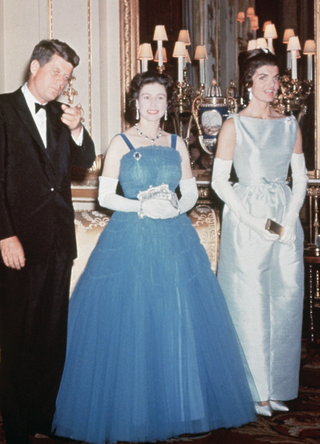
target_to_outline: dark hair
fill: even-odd
[[[174,91],[173,84],[171,77],[165,74],[161,74],[156,72],[146,71],[146,72],[137,74],[131,81],[130,86],[128,97],[128,104],[131,109],[135,109],[136,105],[136,100],[138,99],[141,89],[147,84],[158,83],[164,86],[166,90],[167,98],[168,110],[172,104]]]
[[[258,48],[250,51],[246,51],[245,53],[240,53],[242,61],[239,54],[239,64],[241,64],[242,69],[241,82],[244,87],[252,87],[252,78],[256,71],[256,70],[265,65],[278,66],[277,60],[275,56],[269,51]]]
[[[67,44],[56,39],[48,40],[41,40],[34,48],[31,56],[29,66],[33,60],[37,60],[41,66],[42,66],[51,61],[52,56],[56,54],[61,57],[68,62],[72,64],[74,68],[79,65],[80,58],[72,48]]]

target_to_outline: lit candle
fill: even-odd
[[[207,58],[206,49],[204,45],[200,45],[196,47],[196,49],[194,59],[197,60],[199,60],[199,74],[200,84],[205,84],[205,75],[204,62]]]
[[[242,24],[245,20],[245,12],[239,12],[237,18],[238,23],[239,21],[239,37],[242,38]]]
[[[289,38],[287,49],[287,51],[291,51],[291,59],[292,63],[291,74],[292,79],[297,79],[297,51],[301,51],[301,48],[298,36],[293,36]]]
[[[312,70],[313,72],[312,54],[307,54],[307,79],[310,81],[314,80],[313,79]]]
[[[276,29],[274,24],[270,23],[265,26],[264,37],[265,38],[267,39],[268,43],[268,48],[270,52],[274,53],[273,44],[273,39],[277,38],[277,34]]]
[[[165,49],[163,46],[162,51],[163,64],[166,63],[167,63],[167,58],[166,47]],[[157,62],[159,61],[158,56],[158,50],[156,50],[156,55],[155,53],[154,61]]]
[[[315,53],[315,44],[314,40],[307,40],[305,43],[304,47],[303,54],[307,55],[307,79],[310,81],[314,80],[313,79],[313,61],[312,57]]]
[[[190,37],[189,32],[188,30],[180,30],[178,38],[178,41],[183,42],[184,42],[185,46],[187,46],[191,45]],[[187,52],[187,48],[186,51],[186,57],[183,57],[182,61],[183,65],[183,69],[187,68],[186,67],[186,62]]]
[[[291,68],[291,55],[289,51],[287,51],[287,69],[290,70]]]
[[[256,39],[256,32],[259,28],[259,23],[258,16],[255,16],[251,17],[251,29],[253,32],[254,39]]]
[[[297,55],[295,50],[294,50],[292,51],[291,51],[292,69],[292,73],[291,75],[292,79],[297,79]]]
[[[141,60],[142,68],[142,72],[144,72],[148,70],[148,60],[153,60],[153,55],[151,45],[150,43],[145,43],[140,45],[138,53],[138,59]]]
[[[181,41],[177,41],[175,44],[173,53],[173,57],[178,58],[178,82],[181,83],[183,82],[183,60],[186,56],[186,48],[185,43]]]
[[[158,40],[157,42],[158,56],[159,54],[158,61],[158,66],[162,66],[163,64],[162,46],[162,40]]]
[[[182,83],[183,81],[183,57],[179,56],[178,59],[178,82]]]
[[[204,59],[200,59],[199,61],[200,77],[200,83],[203,84],[205,83],[204,76]]]
[[[153,40],[157,41],[158,55],[158,65],[160,68],[163,64],[162,45],[162,41],[164,40],[168,40],[166,32],[165,27],[164,25],[157,25],[155,28],[153,39]]]
[[[286,30],[285,28],[283,39],[283,43],[288,45],[289,39],[291,37],[295,35],[294,32],[295,31],[291,28],[287,28]],[[287,68],[288,70],[291,69],[291,55],[289,51],[287,51]]]

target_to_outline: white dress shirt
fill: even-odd
[[[25,98],[29,109],[34,120],[42,140],[44,144],[45,148],[47,148],[47,117],[45,109],[40,109],[36,114],[35,109],[35,103],[41,104],[33,95],[30,91],[26,82],[22,87],[22,92]],[[72,136],[76,144],[80,146],[82,145],[83,137],[83,126],[81,132],[78,138],[76,139]]]

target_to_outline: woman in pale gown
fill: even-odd
[[[301,133],[296,119],[292,116],[285,116],[277,112],[270,106],[279,88],[279,72],[275,56],[269,52],[259,49],[249,52],[243,67],[243,86],[249,88],[251,99],[248,106],[240,112],[231,116],[224,124],[219,135],[218,145],[214,166],[212,187],[225,203],[222,221],[221,247],[218,272],[218,277],[259,394],[260,401],[255,404],[257,413],[270,417],[273,411],[288,411],[288,406],[282,402],[296,398],[298,393],[303,297],[303,232],[298,216],[305,197],[307,180]],[[267,218],[273,219],[285,228],[282,237],[265,229]],[[232,187],[229,180],[232,163],[236,171],[239,182]],[[290,163],[292,172],[293,186],[291,191],[286,181]]]

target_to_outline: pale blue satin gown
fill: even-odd
[[[278,241],[270,242],[263,240],[247,226],[240,222],[225,204],[223,215],[218,277],[240,340],[251,370],[261,401],[270,400],[290,400],[297,397],[298,391],[302,317],[304,272],[303,263],[303,233],[300,221],[297,222],[297,239],[291,246],[284,245]],[[273,218],[281,224],[291,196],[291,190],[286,183],[289,165],[296,139],[298,123],[294,117],[286,117],[274,120],[257,119],[238,115],[233,115],[236,132],[236,144],[233,162],[239,181],[234,186],[234,190],[249,213],[258,218]]]

